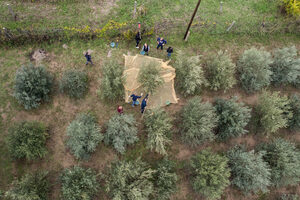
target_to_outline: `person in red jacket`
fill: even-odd
[[[123,107],[119,105],[117,109],[117,110],[119,114],[123,114],[124,110],[123,112]]]

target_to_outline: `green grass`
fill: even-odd
[[[135,25],[138,21],[142,23],[142,27],[151,27],[159,25],[162,27],[157,31],[168,32],[175,28],[181,28],[187,24],[197,3],[197,0],[146,0],[138,1],[137,8],[142,7],[146,9],[147,14],[138,16],[137,19],[133,19],[134,0],[118,0],[117,6],[111,5],[106,8],[103,3],[92,4],[92,3],[76,1],[59,1],[56,3],[39,2],[29,3],[11,3],[12,10],[19,15],[19,20],[15,22],[11,18],[5,1],[0,2],[0,27],[6,27],[10,29],[23,28],[43,29],[47,28],[80,27],[88,26],[100,28],[110,19],[120,22],[133,22]],[[236,23],[230,32],[245,33],[261,32],[261,25],[263,21],[266,23],[265,31],[282,32],[287,25],[292,19],[286,19],[279,14],[279,0],[254,0],[250,1],[240,0],[223,0],[223,11],[221,15],[219,11],[220,5],[220,0],[215,1],[211,0],[205,0],[201,2],[197,15],[193,23],[198,32],[209,33],[225,33],[232,21],[236,21]],[[104,15],[103,11],[109,13]]]

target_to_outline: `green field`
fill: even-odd
[[[106,172],[106,168],[115,160],[132,160],[139,157],[153,165],[163,157],[159,154],[151,152],[145,147],[147,137],[139,109],[133,109],[123,101],[115,102],[105,102],[99,98],[98,93],[102,76],[102,68],[107,61],[115,60],[123,66],[124,62],[123,54],[138,54],[139,50],[135,49],[135,40],[130,41],[120,40],[118,48],[113,49],[108,45],[116,38],[97,38],[92,40],[76,39],[70,40],[55,41],[14,46],[10,45],[0,46],[0,190],[5,191],[9,188],[12,181],[29,172],[41,169],[49,171],[51,175],[51,193],[49,199],[60,199],[61,191],[59,181],[59,174],[63,169],[76,165],[94,168],[99,174]],[[132,18],[134,5],[134,0],[89,0],[85,1],[73,0],[64,0],[55,2],[39,1],[0,0],[0,27],[12,30],[23,29],[34,30],[57,29],[68,27],[81,28],[88,26],[95,28],[101,28],[110,20],[129,24],[135,27],[138,21],[142,23],[142,28],[154,28],[154,34],[144,38],[142,42],[148,42],[151,48],[150,56],[166,59],[166,54],[156,50],[156,36],[164,36],[175,52],[169,65],[173,65],[178,50],[184,51],[187,56],[203,55],[203,61],[208,56],[214,54],[220,50],[228,50],[234,62],[246,50],[252,47],[263,48],[270,52],[277,48],[295,45],[298,50],[298,57],[300,50],[300,26],[296,19],[287,17],[279,11],[279,2],[275,0],[223,0],[223,12],[219,13],[220,1],[203,0],[194,21],[188,41],[183,41],[184,33],[197,1],[198,0],[138,0],[138,8],[142,8],[146,11],[146,15],[139,16],[135,19]],[[67,127],[79,112],[91,112],[96,115],[99,125],[104,127],[107,122],[116,112],[116,105],[123,105],[126,113],[133,113],[138,123],[140,141],[129,147],[124,155],[118,154],[111,146],[107,146],[101,143],[88,161],[77,161],[65,145]],[[179,100],[179,104],[167,107],[166,111],[174,120],[174,133],[172,137],[172,144],[168,150],[169,158],[176,161],[176,171],[179,177],[177,184],[177,192],[172,196],[172,200],[186,200],[205,199],[192,190],[187,166],[191,157],[202,150],[208,148],[221,154],[237,144],[244,144],[248,150],[265,141],[270,141],[274,138],[282,137],[296,143],[299,150],[300,140],[300,132],[292,132],[286,129],[282,129],[276,134],[267,137],[250,125],[248,134],[225,142],[213,142],[195,147],[191,147],[181,141],[176,120],[182,108],[191,97],[184,98],[175,87]],[[55,85],[50,102],[44,104],[37,109],[26,111],[13,97],[15,73],[20,66],[30,63],[30,53],[37,49],[43,49],[47,52],[46,57],[40,63],[55,75]],[[50,137],[47,142],[48,153],[44,159],[32,161],[18,160],[13,160],[9,155],[5,140],[9,128],[15,123],[25,120],[36,120],[44,122],[49,128]],[[63,72],[68,69],[79,69],[87,72],[89,79],[89,90],[85,98],[78,100],[73,100],[60,93],[57,84]],[[283,193],[296,193],[300,195],[300,185],[278,188],[270,187],[270,192],[246,195],[231,185],[226,189],[221,199],[234,200],[271,200]],[[203,100],[212,102],[218,97],[228,98],[235,96],[252,108],[256,105],[260,92],[253,94],[246,94],[238,84],[227,92],[214,92],[206,88],[200,94]],[[300,89],[285,86],[275,88],[271,87],[270,91],[279,91],[283,94],[298,94]],[[88,49],[92,49],[94,66],[85,66],[85,58],[82,53]],[[103,187],[99,191],[95,199],[109,199]],[[17,21],[12,20],[8,9],[7,2],[17,15]],[[233,21],[237,22],[230,31],[226,31]],[[112,57],[107,56],[110,51]],[[67,45],[66,49],[61,46]]]

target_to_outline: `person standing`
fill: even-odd
[[[167,52],[167,56],[170,60],[171,55],[173,52],[173,48],[172,47],[168,47]]]
[[[138,31],[135,37],[136,43],[136,48],[139,48],[139,44],[142,38],[141,36],[141,32],[139,31]]]
[[[86,64],[87,66],[90,61],[91,65],[93,65],[93,63],[91,59],[91,54],[87,51],[85,55],[86,59],[87,59]]]
[[[130,96],[132,99],[132,107],[136,106],[134,105],[139,105],[139,103],[138,99],[142,97],[143,93],[142,92],[141,96],[136,96],[138,95],[133,94]]]
[[[163,36],[162,38],[158,37],[157,40],[157,45],[158,43],[157,49],[161,48],[161,50],[163,50],[163,46],[168,43],[166,42],[168,41],[164,40]]]
[[[146,42],[143,46],[142,51],[144,55],[149,55],[149,52],[150,48],[147,44]]]
[[[148,93],[142,101],[141,106],[141,113],[144,113],[145,109],[147,105],[148,97]]]

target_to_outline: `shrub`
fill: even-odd
[[[290,119],[289,123],[289,126],[291,129],[298,130],[300,129],[300,99],[298,95],[294,95],[290,97],[290,103],[291,111],[293,115],[294,116]]]
[[[81,114],[77,116],[75,120],[71,122],[67,129],[67,136],[69,137],[66,142],[67,146],[71,149],[71,151],[77,159],[88,159],[91,153],[95,151],[98,144],[102,141],[103,137],[104,136],[100,133],[101,129],[97,124],[95,117],[90,114]]]
[[[271,143],[265,144],[262,146],[261,150],[266,152],[263,158],[268,162],[271,168],[271,173],[272,183],[276,186],[298,185],[300,181],[300,152],[295,146],[295,145],[283,139],[277,139]]]
[[[145,115],[145,122],[146,130],[148,134],[147,144],[147,148],[151,150],[151,152],[154,148],[154,151],[163,155],[167,154],[166,150],[166,146],[170,144],[172,142],[169,138],[171,131],[172,126],[171,121],[171,120],[165,111],[161,109],[157,109],[153,110],[147,110],[146,114]]]
[[[259,98],[259,102],[257,106],[257,110],[259,117],[259,122],[262,127],[267,134],[269,132],[272,133],[276,132],[279,128],[287,127],[288,125],[288,121],[292,118],[292,114],[290,110],[289,101],[287,97],[283,96],[284,97],[279,96],[279,92],[276,92],[272,94],[269,92],[265,91]]]
[[[12,157],[16,159],[22,159],[24,158],[28,160],[32,160],[38,158],[42,158],[46,155],[47,151],[46,146],[46,140],[48,136],[47,129],[42,123],[34,121],[32,122],[27,122],[25,121],[17,124],[9,130],[9,132],[7,140],[9,151]]]
[[[74,166],[74,167],[67,169],[64,170],[60,177],[62,186],[62,196],[64,200],[69,200],[82,199],[89,200],[93,199],[93,196],[97,193],[99,186],[98,182],[97,181],[97,177],[94,171],[90,169],[85,169],[78,166]]]
[[[181,51],[178,51],[177,57],[175,62],[176,76],[176,84],[180,90],[181,90],[184,96],[193,95],[200,92],[202,87],[208,85],[207,81],[204,75],[204,73],[202,67],[200,63],[200,56],[197,56],[189,57]]]
[[[260,191],[264,192],[268,191],[267,187],[271,184],[270,181],[271,174],[267,163],[263,159],[263,152],[255,153],[254,151],[246,152],[243,148],[239,147],[235,147],[228,152],[229,164],[231,171],[232,180],[231,183],[246,193],[252,192],[256,193]]]
[[[182,122],[180,125],[180,130],[182,137],[183,141],[189,144],[194,145],[199,145],[207,141],[213,141],[215,138],[213,131],[217,124],[218,120],[215,110],[211,104],[207,102],[202,104],[200,97],[196,97],[192,99],[184,106],[182,114]]]
[[[175,162],[167,159],[165,158],[158,164],[157,171],[155,175],[155,179],[156,197],[155,199],[160,200],[169,200],[171,195],[176,191],[176,183],[178,179],[178,178],[175,172]]]
[[[151,63],[151,64],[143,66],[141,68],[138,75],[138,80],[142,87],[144,91],[144,92],[154,94],[159,87],[163,85],[164,81],[160,74],[160,70],[159,66],[158,66],[153,63]]]
[[[285,85],[290,84],[294,85],[295,86],[300,86],[300,58],[296,58],[297,54],[297,50],[295,46],[281,49],[277,49],[274,54],[274,61],[271,66],[272,72],[273,70],[272,81],[273,81],[275,85],[279,86],[283,84]]]
[[[23,66],[17,70],[15,78],[14,89],[14,95],[18,102],[24,106],[27,110],[39,107],[43,101],[48,101],[50,97],[49,97],[53,84],[53,78],[51,74],[47,72],[45,68],[41,66],[36,67],[32,65],[26,65],[28,66]]]
[[[237,137],[244,134],[248,132],[245,128],[245,127],[248,123],[250,121],[251,115],[251,109],[246,106],[245,107],[243,103],[238,103],[237,98],[233,98],[229,100],[221,99],[217,99],[215,103],[216,112],[219,118],[218,123],[217,135],[218,139],[222,140],[226,140],[233,137]]]
[[[17,180],[12,183],[12,187],[5,193],[5,197],[11,200],[44,200],[48,199],[48,195],[50,190],[48,178],[48,173],[46,172],[34,172],[36,173],[28,174],[24,175],[20,180]]]
[[[216,91],[220,89],[222,89],[225,91],[233,87],[236,83],[235,75],[236,67],[236,66],[232,61],[229,54],[225,52],[221,51],[219,51],[217,55],[214,57],[212,57],[208,60],[207,65],[207,69],[209,77],[208,82],[209,80],[210,88]]]
[[[117,62],[112,61],[108,63],[106,63],[103,67],[103,73],[101,81],[100,94],[102,99],[109,101],[115,101],[119,99],[124,96],[124,80],[123,76],[124,66],[119,65]]]
[[[149,196],[154,193],[154,186],[152,180],[156,171],[151,169],[147,164],[143,162],[139,159],[132,161],[120,161],[113,163],[109,172],[109,176],[106,179],[106,190],[114,200],[140,200],[144,199],[146,200],[150,198]]]
[[[296,0],[281,0],[282,3],[287,13],[293,16],[300,16],[300,2]]]
[[[277,199],[280,200],[300,200],[300,197],[296,194],[283,194]]]
[[[127,145],[132,144],[138,141],[137,132],[136,122],[133,116],[134,115],[130,115],[125,114],[121,115],[114,115],[109,121],[107,125],[107,129],[106,132],[104,136],[104,141],[106,144],[110,144],[114,146],[114,147],[118,152],[122,154],[125,152],[126,148]]]
[[[193,180],[192,182],[193,188],[196,192],[200,193],[209,199],[220,199],[222,194],[224,190],[230,183],[229,179],[230,175],[230,171],[227,165],[228,161],[228,158],[213,153],[209,150],[203,150],[195,155],[191,160],[191,166],[193,170],[192,173]]]
[[[264,87],[268,86],[270,84],[272,72],[270,68],[270,64],[272,63],[271,56],[271,54],[267,52],[262,50],[257,50],[256,48],[252,48],[250,49],[245,51],[243,54],[239,59],[237,64],[237,68],[240,74],[240,79],[242,86],[246,91],[250,93],[253,92],[260,90]]]
[[[59,85],[61,92],[67,94],[69,97],[77,99],[84,97],[88,89],[88,77],[86,73],[81,71],[75,70],[69,70],[65,72],[64,73],[60,82],[60,85]]]

